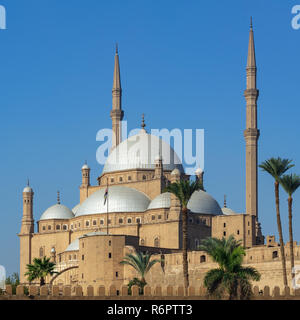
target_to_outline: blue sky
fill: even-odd
[[[81,182],[81,167],[86,159],[92,168],[92,181],[94,185],[102,169],[96,161],[96,150],[100,143],[95,140],[98,129],[110,127],[111,94],[115,43],[119,43],[125,117],[130,129],[139,126],[142,112],[146,115],[147,128],[205,128],[205,187],[222,205],[223,195],[227,194],[228,206],[241,213],[245,208],[245,147],[243,133],[245,126],[245,101],[243,97],[250,17],[253,15],[260,96],[258,102],[258,122],[261,133],[259,144],[259,162],[274,155],[293,159],[297,167],[292,171],[300,173],[299,124],[299,68],[300,32],[291,28],[291,8],[300,1],[171,1],[121,0],[109,1],[89,0],[85,1],[49,0],[0,0],[7,10],[7,30],[0,30],[0,135],[1,157],[0,264],[6,266],[8,273],[19,271],[19,233],[22,214],[22,192],[28,176],[35,193],[34,216],[36,221],[44,210],[56,202],[56,191],[60,189],[63,204],[73,208],[79,201],[79,186]],[[264,234],[277,234],[272,178],[259,171],[259,215]],[[300,241],[300,192],[295,195],[294,219],[295,239]],[[281,191],[282,216],[285,240],[288,236],[286,195]]]

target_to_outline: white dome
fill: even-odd
[[[32,188],[30,186],[26,186],[23,190],[23,193],[29,193],[33,192]]]
[[[224,207],[221,209],[224,215],[233,215],[238,214],[231,209],[226,207],[225,207]]]
[[[167,192],[166,192],[159,195],[151,201],[151,202],[148,207],[148,210],[152,209],[165,208],[170,208],[171,202],[171,193]]]
[[[70,219],[74,217],[74,215],[72,211],[68,208],[66,206],[59,204],[57,204],[47,209],[42,215],[40,219],[41,222],[41,220],[58,219]]]
[[[144,212],[148,207],[150,200],[145,194],[135,189],[121,186],[110,186],[108,192],[108,212]],[[104,206],[104,201],[105,187],[95,192],[90,196],[81,204],[76,213],[76,217],[79,216],[93,214],[99,214],[107,212],[107,202]]]
[[[73,242],[72,241],[69,245],[65,251],[65,252],[70,251],[78,251],[79,249],[79,238],[75,239]]]
[[[221,209],[219,205],[216,200],[207,193],[201,190],[194,192],[188,204],[188,209],[195,213],[204,214],[218,215],[222,215],[223,214]]]
[[[110,154],[104,166],[103,173],[125,170],[136,169],[155,169],[155,160],[158,154],[161,154],[163,161],[163,169],[171,171],[177,168],[182,172],[184,172],[183,167],[179,158],[171,146],[157,136],[151,135],[142,130],[138,134],[130,137],[117,146]]]
[[[86,164],[85,163],[82,167],[82,169],[90,169],[88,165]]]

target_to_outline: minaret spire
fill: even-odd
[[[115,60],[114,73],[113,81],[112,98],[112,107],[111,114],[113,135],[112,140],[112,149],[116,147],[121,141],[121,122],[123,118],[124,114],[124,113],[122,109],[122,93],[120,73],[120,69],[118,49],[118,44],[116,44]]]
[[[256,65],[255,48],[252,18],[251,16],[250,27],[249,40],[247,64],[246,70],[247,76],[247,86],[244,94],[246,101],[246,130],[244,131],[244,135],[246,143],[246,214],[255,216],[257,221],[258,209],[258,202],[257,195],[258,191],[257,166],[257,148],[260,132],[257,128],[257,101],[259,94],[256,85],[257,69]]]

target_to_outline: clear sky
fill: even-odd
[[[119,42],[119,47],[125,116],[130,129],[139,126],[144,111],[148,128],[205,128],[205,188],[223,205],[223,194],[227,195],[229,207],[239,212],[245,211],[245,146],[243,134],[245,127],[245,76],[250,16],[253,15],[260,96],[258,102],[258,124],[261,131],[259,142],[259,162],[274,155],[293,159],[297,167],[291,172],[300,172],[300,154],[299,141],[300,133],[299,68],[300,32],[291,27],[291,8],[300,1],[227,0],[223,1],[116,0],[112,1],[80,0],[0,0],[7,10],[7,30],[0,30],[0,141],[1,151],[0,218],[0,264],[6,266],[8,273],[19,271],[19,240],[16,234],[20,231],[22,212],[22,191],[29,176],[35,194],[34,203],[34,217],[36,222],[43,211],[56,202],[56,191],[61,190],[62,203],[72,208],[79,202],[79,186],[81,182],[81,167],[86,159],[92,169],[92,181],[94,185],[102,169],[96,161],[96,151],[99,145],[96,139],[97,130],[111,127],[110,111],[115,42]],[[274,199],[273,180],[259,170],[259,216],[264,234],[277,234]],[[295,196],[294,219],[295,239],[300,241],[300,191]],[[284,236],[288,240],[287,209],[286,194],[281,190],[281,201]]]

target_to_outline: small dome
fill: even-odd
[[[207,193],[201,190],[197,191],[195,191],[191,197],[189,202],[188,205],[188,209],[195,213],[204,214],[217,215],[221,215],[223,214],[221,209],[217,201]]]
[[[74,215],[72,211],[68,208],[65,206],[60,204],[56,204],[47,209],[42,215],[40,219],[41,222],[41,220],[58,219],[70,219],[74,217]]]
[[[195,173],[196,175],[200,175],[204,172],[203,169],[199,168],[197,169],[196,169]]]
[[[69,245],[65,251],[65,252],[72,251],[78,251],[79,249],[79,238],[75,239],[73,242],[72,241]]]
[[[95,214],[101,214],[107,213],[107,205],[109,212],[143,212],[147,210],[150,200],[145,194],[135,189],[127,187],[119,186],[111,186],[108,190],[108,206],[106,201],[104,205],[104,196],[106,188],[103,188],[95,192],[90,196],[81,204],[76,213],[76,217],[84,215]]]
[[[167,192],[166,192],[159,195],[151,201],[151,202],[148,207],[148,210],[152,209],[165,208],[170,208],[171,202],[171,193]]]
[[[171,175],[180,175],[181,174],[179,170],[177,168],[175,169],[171,172]]]
[[[88,165],[86,164],[85,163],[82,167],[82,170],[86,169],[90,169]]]
[[[23,189],[23,193],[32,193],[33,191],[31,187],[30,186],[27,186]]]
[[[226,207],[225,207],[224,207],[221,209],[224,215],[233,215],[238,214],[231,209]]]

